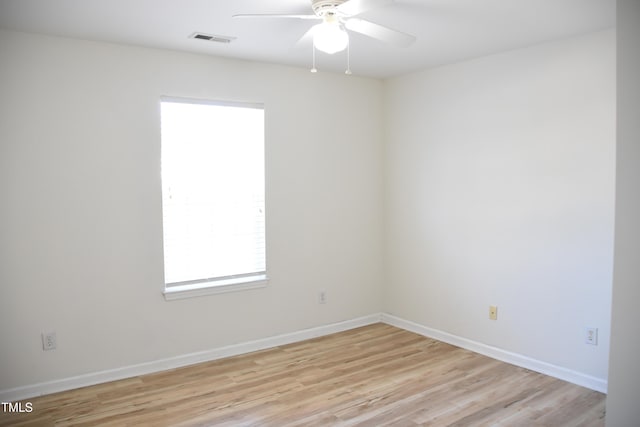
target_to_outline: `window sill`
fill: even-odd
[[[163,294],[166,301],[181,299],[197,297],[216,294],[240,291],[263,288],[267,286],[269,280],[265,274],[257,276],[220,280],[194,284],[176,286],[166,289]]]

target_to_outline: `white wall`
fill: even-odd
[[[615,32],[611,31],[555,42],[420,72],[390,80],[385,83],[387,259],[384,311],[425,326],[542,361],[606,381],[608,361],[613,244],[615,148]],[[599,328],[599,346],[584,344],[584,328],[588,326]],[[489,304],[499,307],[497,322],[488,319]]]
[[[640,3],[636,0],[623,0],[617,3],[617,26],[618,68],[617,113],[618,119],[617,152],[616,213],[615,251],[610,364],[606,422],[608,427],[632,427],[638,425],[640,418],[640,366],[639,362],[640,348],[640,312],[637,305],[640,300],[640,225],[640,84],[638,80],[640,73],[640,51],[637,44],[640,39]]]
[[[379,312],[381,277],[381,83],[375,80],[238,61],[189,54],[7,32],[0,33],[0,192],[2,196],[0,219],[0,390],[135,364],[225,346]],[[159,120],[159,97],[163,95],[266,103],[267,222],[269,287],[264,289],[167,302],[163,298]],[[40,332],[56,330],[58,347],[56,351],[42,352]],[[327,290],[328,304],[317,305],[317,291]]]
[[[0,189],[3,196],[0,218],[0,367],[0,390],[187,354],[385,311],[414,322],[606,380],[612,266],[615,121],[614,33],[607,32],[496,55],[381,82],[374,80],[174,52],[6,32],[0,32]],[[159,99],[160,95],[265,102],[267,118],[267,213],[269,288],[168,302],[163,299],[159,164]],[[40,332],[56,330],[59,349],[50,353],[41,351]],[[599,347],[583,344],[583,326],[600,328]],[[499,305],[499,321],[487,320],[488,305]],[[327,290],[328,304],[316,304],[319,289]]]

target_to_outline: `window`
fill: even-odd
[[[161,152],[165,294],[168,299],[262,286],[266,284],[264,166],[264,110],[262,105],[188,100],[172,98],[161,98]]]

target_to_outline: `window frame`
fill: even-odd
[[[267,286],[269,279],[267,275],[266,242],[266,152],[263,151],[264,174],[263,178],[265,197],[264,207],[265,211],[265,228],[264,233],[265,267],[264,271],[192,280],[174,283],[171,287],[164,279],[164,286],[163,294],[166,301],[209,295],[263,288]],[[162,118],[161,109],[162,103],[169,102],[185,104],[208,105],[258,109],[262,110],[266,119],[264,103],[220,100],[199,99],[170,96],[161,96],[159,101],[160,119],[160,157],[162,162],[162,127],[161,122]],[[164,196],[161,194],[162,228],[163,256],[163,279],[165,266],[164,251],[165,228],[164,213]],[[266,150],[266,122],[263,126],[264,143],[264,150]],[[162,175],[161,176],[161,189],[163,188]]]

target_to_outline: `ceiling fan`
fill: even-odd
[[[349,41],[347,30],[379,40],[398,47],[408,47],[416,40],[414,36],[356,17],[356,16],[373,9],[393,4],[396,0],[311,0],[311,6],[313,14],[302,15],[294,14],[238,14],[233,16],[240,18],[284,18],[310,20],[321,20],[322,22],[312,27],[300,40],[304,41],[312,36],[315,49],[331,54],[348,49]]]

